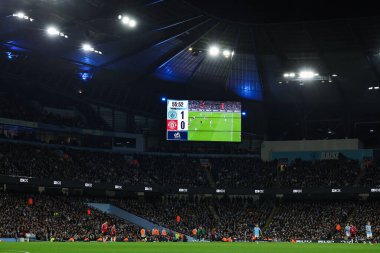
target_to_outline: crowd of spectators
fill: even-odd
[[[338,224],[343,224],[347,219],[350,212],[355,206],[354,202],[332,201],[284,201],[279,207],[270,224],[265,233],[265,236],[276,240],[285,241],[301,239],[315,240],[324,239],[331,239],[335,232],[335,226]]]
[[[371,223],[372,229],[373,238],[379,241],[380,237],[380,201],[370,200],[368,201],[361,201],[357,203],[357,206],[353,213],[353,214],[349,221],[350,225],[354,225],[358,230],[358,237],[362,239],[366,239],[365,225],[369,222]]]
[[[360,182],[360,186],[373,187],[380,187],[380,170],[379,166],[375,165],[376,164],[372,164],[370,165],[365,167],[364,170],[364,174],[361,179]]]
[[[285,187],[296,187],[303,188],[310,187],[308,188],[317,187],[345,187],[353,184],[358,176],[360,169],[360,164],[356,161],[344,159],[340,159],[338,160],[327,160],[307,161],[297,160],[292,164],[288,166],[283,166],[278,169],[278,175],[276,179],[277,180],[276,184]]]
[[[248,188],[262,189],[272,187],[295,187],[299,188],[328,187],[345,187],[354,185],[360,173],[360,166],[357,161],[345,160],[298,161],[288,166],[280,166],[275,162],[265,162],[255,158],[220,157],[216,158],[204,158],[180,155],[126,155],[118,153],[113,153],[51,148],[47,146],[39,146],[8,143],[0,143],[0,174],[7,175],[38,177],[54,179],[67,179],[98,183],[127,184],[136,185],[173,187],[178,188],[203,188],[207,187],[230,188]],[[365,186],[376,186],[380,176],[375,167],[367,169],[360,185]]]
[[[216,186],[222,188],[250,188],[254,187],[261,188],[269,187],[271,186],[276,175],[276,164],[272,162],[264,162],[257,158],[235,158],[227,157],[225,158],[216,158],[210,159],[210,169],[212,174],[215,181]]]
[[[116,154],[96,152],[53,150],[45,147],[41,147],[26,145],[18,145],[7,143],[0,143],[0,175],[12,175],[45,178],[49,178],[55,180],[61,180],[65,179],[96,183],[98,182],[120,184],[132,184],[130,185],[143,184],[150,185],[153,183],[151,178],[146,175],[140,168],[139,164],[131,157],[120,154]]]
[[[132,240],[137,238],[138,227],[120,219],[115,218],[96,210],[90,208],[79,199],[73,197],[23,194],[0,193],[0,238],[12,238],[27,237],[28,233],[30,237],[34,237],[38,240],[50,240],[53,238],[57,241],[66,241],[72,238],[76,241],[83,241],[86,237],[90,240],[95,240],[101,237],[100,225],[106,221],[111,225],[116,224],[117,230],[117,234],[121,237],[126,237]]]
[[[42,107],[35,103],[23,97],[18,96],[11,93],[5,93],[0,91],[0,117],[14,119],[16,119],[34,122],[51,124],[60,126],[64,126],[82,128],[99,128],[104,129],[106,126],[106,124],[97,118],[100,118],[92,112],[87,106],[79,106],[82,112],[86,112],[86,115],[82,115],[75,110],[77,113],[74,115],[64,115],[56,113],[46,110]]]
[[[269,201],[262,201],[254,200],[251,198],[238,198],[240,197],[232,198],[225,197],[222,199],[214,202],[216,213],[216,220],[214,221],[213,228],[215,232],[212,236],[212,239],[219,240],[222,238],[232,238],[236,241],[250,241],[252,238],[254,226],[256,225],[263,228],[274,206],[274,203]]]
[[[120,207],[134,214],[144,218],[154,223],[165,227],[177,232],[189,235],[192,235],[192,230],[200,227],[209,229],[212,225],[213,216],[209,208],[209,201],[205,199],[201,199],[196,197],[192,198],[167,197],[163,199],[150,201],[142,200],[121,200],[113,202]],[[176,219],[178,215],[179,220]]]
[[[309,200],[305,201],[285,200],[277,204],[272,201],[259,200],[248,197],[227,197],[219,198],[213,197],[181,196],[163,196],[159,198],[125,199],[105,199],[93,198],[90,202],[105,202],[113,204],[134,214],[168,229],[168,235],[172,236],[175,232],[192,236],[200,240],[220,241],[224,238],[230,238],[234,241],[251,241],[256,239],[253,235],[253,229],[256,224],[263,230],[262,239],[270,239],[276,241],[307,240],[326,240],[344,238],[344,226],[348,223],[357,227],[359,239],[365,239],[365,226],[369,220],[372,225],[372,230],[375,240],[379,240],[380,228],[380,202],[374,200],[366,201],[337,201]],[[39,194],[6,193],[0,191],[0,237],[17,238],[29,235],[35,236],[37,240],[49,240],[53,238],[59,241],[73,238],[77,241],[88,239],[95,240],[101,237],[100,226],[105,221],[116,225],[118,238],[126,238],[130,241],[143,240],[140,234],[141,228],[91,208],[85,204],[88,200],[82,197],[54,196]],[[341,226],[342,230],[336,231],[337,223]],[[151,237],[151,231],[147,229],[146,234]]]
[[[190,111],[227,111],[232,112],[230,111],[236,112],[240,112],[241,110],[241,103],[239,102],[222,102],[206,101],[194,100],[190,100],[188,106]]]
[[[205,169],[201,167],[199,158],[190,157],[182,156],[139,156],[138,158],[144,171],[159,185],[166,186],[176,186],[188,188],[189,187],[208,187],[209,185],[206,174]]]

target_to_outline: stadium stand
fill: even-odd
[[[97,152],[75,151],[54,150],[38,146],[8,144],[0,143],[0,174],[5,175],[14,175],[46,178],[55,179],[60,178],[74,180],[100,182],[129,183],[127,184],[151,184],[153,181],[140,170],[138,164],[133,164],[133,160],[123,155],[119,154],[101,153]]]
[[[231,188],[257,187],[260,188],[267,187],[271,185],[273,180],[276,176],[276,163],[270,162],[263,162],[259,159],[255,158],[215,158],[210,160],[210,168],[216,184],[218,187]]]
[[[343,222],[347,220],[349,212],[354,208],[354,202],[334,201],[299,201],[291,202],[284,201],[280,205],[278,210],[265,233],[267,236],[276,240],[287,241],[301,239],[317,240],[322,239],[324,240],[331,239],[334,233],[335,225]]]
[[[109,216],[96,210],[90,210],[90,214],[87,213],[88,207],[80,200],[73,197],[24,194],[16,194],[0,193],[0,213],[2,214],[0,218],[0,237],[19,238],[26,238],[26,234],[38,240],[49,240],[53,238],[58,241],[66,241],[73,237],[76,240],[82,241],[86,238],[93,240],[100,238],[100,224],[107,221],[111,224],[117,224],[118,234],[122,237],[129,237],[131,240],[136,239],[138,228],[131,224],[128,224],[124,221]],[[30,197],[32,202],[28,203]]]
[[[313,161],[313,162],[298,160],[292,164],[279,170],[278,181],[281,186],[288,187],[338,187],[345,187],[353,184],[358,175],[360,170],[360,166],[358,162],[345,159],[339,160],[331,160]]]

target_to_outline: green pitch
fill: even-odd
[[[201,141],[214,141],[237,142],[241,142],[241,113],[210,112],[197,112],[189,111],[188,140]]]
[[[26,243],[3,243],[0,243],[0,253],[90,253],[165,253],[232,253],[236,252],[243,253],[307,253],[335,253],[339,252],[350,253],[374,253],[380,251],[380,245],[358,244],[302,244],[280,243],[190,243],[102,243],[67,243],[52,243],[48,242]]]

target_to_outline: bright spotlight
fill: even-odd
[[[319,73],[314,73],[314,76],[319,76]]]
[[[84,44],[82,44],[82,49],[85,51],[94,51],[94,49],[90,44],[86,43]]]
[[[223,56],[227,58],[230,57],[231,53],[231,51],[227,49],[226,48],[223,52]]]
[[[167,100],[166,97],[161,97],[161,101],[164,102]]]
[[[294,78],[295,77],[295,73],[293,72],[292,72],[288,74],[289,77]]]
[[[212,56],[218,56],[220,52],[220,51],[219,47],[215,46],[211,46],[209,49],[209,54]]]
[[[49,35],[55,36],[60,34],[60,32],[56,29],[58,28],[52,27],[48,27],[46,31]]]
[[[314,72],[312,71],[300,71],[299,76],[301,79],[312,79],[314,76]]]
[[[136,21],[132,19],[133,20],[130,20],[128,25],[130,25],[128,26],[132,28],[136,27],[137,23]]]
[[[372,90],[374,88],[372,87],[368,87],[368,90]]]
[[[123,16],[122,15],[118,15],[118,19],[121,20]]]
[[[130,22],[130,18],[127,16],[123,16],[121,20],[123,24],[128,24]]]
[[[248,114],[244,111],[242,111],[241,114],[242,116],[246,116]]]
[[[339,75],[335,74],[332,74],[332,77],[337,77]]]
[[[24,19],[25,15],[23,12],[19,12],[12,15],[16,17],[17,17],[21,19]]]
[[[379,89],[379,86],[377,86],[375,87],[373,88],[377,90]]]
[[[287,77],[288,79],[289,75],[288,73],[284,73],[283,75],[286,79]]]

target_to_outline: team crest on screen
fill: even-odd
[[[177,112],[173,110],[170,110],[168,113],[168,118],[171,119],[177,119]]]
[[[167,123],[167,130],[177,130],[178,126],[177,120],[168,120]]]

